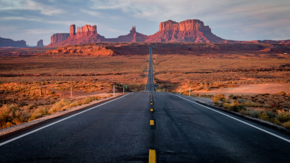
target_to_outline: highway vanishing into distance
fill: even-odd
[[[261,162],[290,162],[290,137],[275,130],[232,114],[199,104],[191,97],[165,92],[154,92],[153,72],[152,61],[152,47],[149,51],[150,56],[148,74],[148,81],[145,92],[140,92],[130,93],[101,104],[61,117],[52,120],[9,136],[0,139],[0,162],[6,163],[15,162],[100,162],[106,163],[117,162],[154,162],[155,157],[158,162]]]

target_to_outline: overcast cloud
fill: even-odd
[[[211,28],[214,34],[225,39],[240,40],[290,39],[290,0],[191,0],[109,0],[90,0],[86,1],[68,0],[0,0],[0,37],[9,38],[16,40],[25,40],[28,45],[35,45],[38,40],[43,39],[46,45],[50,43],[50,36],[55,33],[69,33],[69,24],[75,24],[78,26],[82,26],[86,24],[97,25],[98,33],[108,38],[128,34],[132,26],[137,26],[137,31],[144,34],[149,35],[153,34],[158,31],[160,22],[168,20],[181,21],[188,19],[200,19]]]

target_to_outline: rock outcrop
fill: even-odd
[[[182,42],[211,43],[221,43],[226,41],[218,37],[211,33],[211,29],[207,26],[204,26],[204,24],[202,21],[194,19],[189,19],[191,20],[186,20],[178,23],[174,21],[170,20],[169,20],[165,22],[161,22],[159,26],[159,31],[153,35],[149,36],[149,38],[145,41],[148,42]]]
[[[86,25],[82,27],[77,27],[77,32],[74,34],[73,34],[75,30],[75,26],[73,23],[70,28],[70,36],[65,40],[54,45],[55,46],[72,45],[74,45],[86,43],[94,43],[103,42],[106,40],[104,36],[99,35],[97,32],[97,27],[96,25],[92,26],[90,25]]]
[[[68,33],[55,33],[57,34],[53,34],[51,37],[51,43],[47,46],[50,47],[58,46],[58,42],[59,43],[63,41],[67,40],[67,38],[71,35]]]
[[[27,43],[23,40],[17,41],[15,41],[11,39],[5,38],[1,38],[0,36],[0,47],[27,47],[26,44]]]
[[[117,37],[119,38],[106,39],[106,42],[145,42],[145,40],[149,37],[140,33],[136,32],[136,27],[134,26],[132,26],[132,29],[131,29],[129,34],[127,35]]]
[[[49,50],[43,55],[60,54],[72,54],[85,55],[102,56],[111,56],[115,55],[114,51],[105,46],[99,45],[84,44],[80,45],[71,45],[60,47],[56,49],[50,50]]]
[[[97,27],[95,24],[94,26],[88,25],[84,25],[86,26],[78,27],[77,28],[77,38],[85,37],[88,36],[97,34]]]
[[[40,39],[37,43],[37,47],[44,47],[42,38],[41,41]]]
[[[280,41],[265,40],[263,41],[256,40],[252,41],[242,41],[226,40],[219,37],[213,34],[209,26],[205,26],[203,22],[199,20],[195,19],[189,19],[178,23],[178,22],[170,20],[160,23],[158,32],[152,35],[147,36],[137,32],[135,26],[133,26],[129,34],[121,36],[117,38],[106,38],[97,33],[97,26],[86,25],[82,27],[77,27],[77,33],[75,29],[75,25],[70,25],[70,34],[54,34],[51,39],[51,44],[47,46],[51,47],[67,45],[73,45],[87,43],[113,42],[182,42],[205,43],[242,43],[240,44],[249,43],[266,43],[289,44],[290,40]]]
[[[76,34],[75,31],[75,25],[73,23],[70,27],[70,37],[72,37]]]
[[[49,47],[57,46],[70,45],[74,45],[86,43],[96,43],[103,42],[106,40],[105,37],[102,36],[97,33],[97,27],[96,25],[92,26],[90,25],[86,25],[82,27],[77,27],[77,31],[75,34],[75,25],[71,25],[70,28],[70,33],[66,40],[59,42],[55,44],[50,44]]]

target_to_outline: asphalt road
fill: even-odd
[[[152,47],[150,47],[149,50],[149,59],[148,63],[149,61],[148,75],[146,87],[146,91],[148,92],[148,91],[150,92],[151,90],[151,92],[155,90],[154,87],[154,83],[153,78],[154,80],[153,75],[153,69],[152,54]]]
[[[148,155],[149,143],[151,140],[152,135],[149,123],[150,118],[149,105],[150,92],[140,92],[131,94],[114,101],[101,106],[60,122],[36,132],[4,145],[0,147],[0,162],[6,163],[11,162],[77,162],[104,162],[108,163],[113,162],[148,161]],[[28,132],[26,131],[0,141],[1,142]],[[36,129],[45,126],[42,125],[33,129]],[[57,121],[56,120],[47,124]]]
[[[162,92],[154,92],[152,64],[149,69],[151,78],[146,87],[147,91],[151,91],[153,96],[153,104],[154,112],[150,113],[150,92],[141,92],[133,93],[123,96],[111,101],[73,114],[58,118],[46,123],[10,136],[0,140],[0,162],[6,163],[13,162],[106,162],[148,162],[148,157],[149,149],[155,149],[157,154],[157,162],[264,162],[290,162],[290,137],[277,131],[236,116],[210,108],[206,107],[194,102],[193,98]],[[150,119],[155,119],[155,129],[152,129],[150,125]],[[149,59],[152,61],[152,54]],[[8,140],[12,141],[5,144]],[[13,141],[13,138],[19,138]],[[36,130],[36,132],[28,134]]]

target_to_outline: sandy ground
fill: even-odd
[[[278,93],[282,91],[286,92],[290,92],[290,84],[250,84],[246,85],[240,85],[239,87],[229,88],[223,88],[215,89],[208,91],[192,91],[193,94],[207,94],[214,95],[219,94],[232,95],[230,94],[239,95],[248,95],[263,94],[267,93],[272,94]]]
[[[193,99],[202,103],[204,103],[210,105],[214,105],[214,103],[212,99],[210,98],[198,97],[194,97]]]

